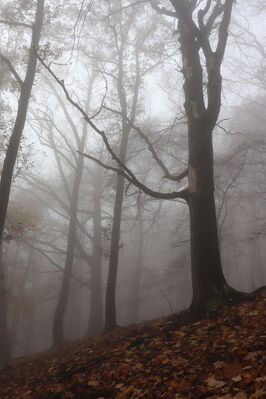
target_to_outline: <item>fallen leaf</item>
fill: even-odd
[[[232,378],[232,379],[234,382],[238,382],[241,381],[242,378],[241,375],[239,375],[237,376]]]
[[[207,379],[206,380],[208,387],[212,389],[219,388],[223,387],[225,384],[225,382],[223,381],[219,381],[214,378],[214,377],[210,377]]]
[[[122,392],[124,395],[134,390],[134,386],[132,385],[131,385],[124,390]]]
[[[220,369],[225,367],[226,365],[227,364],[223,361],[217,361],[213,364],[215,369]]]

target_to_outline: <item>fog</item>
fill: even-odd
[[[143,1],[131,8],[128,1],[81,2],[49,0],[45,2],[43,25],[38,48],[39,56],[22,138],[19,146],[1,243],[1,290],[6,300],[6,314],[8,338],[13,358],[37,352],[69,340],[74,340],[108,331],[108,307],[115,303],[116,325],[123,326],[141,322],[184,310],[190,306],[193,293],[192,284],[189,209],[183,197],[163,199],[155,193],[170,193],[186,189],[190,178],[187,173],[179,179],[169,178],[183,173],[189,161],[187,130],[188,123],[184,105],[183,76],[177,19],[159,13]],[[265,38],[262,25],[266,2],[254,1],[251,6],[248,2],[238,2],[234,6],[227,45],[221,69],[223,80],[220,114],[213,130],[215,199],[219,242],[223,271],[227,284],[240,291],[249,292],[266,283],[265,255],[266,212],[266,94]],[[16,73],[23,81],[26,72],[32,31],[25,26],[34,22],[37,1],[2,1],[0,24],[1,69],[0,74],[0,127],[1,131],[0,154],[3,165],[16,116],[21,88]],[[171,1],[154,2],[171,10]],[[213,46],[218,41],[215,31],[209,35]],[[107,286],[113,286],[116,290],[106,297]],[[203,89],[204,98],[207,103],[207,90]],[[120,165],[112,154],[120,158]],[[199,55],[204,66],[203,54]]]

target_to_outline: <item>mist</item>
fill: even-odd
[[[207,241],[206,248],[217,248],[225,284],[240,292],[248,293],[266,284],[265,256],[266,212],[266,95],[265,37],[262,24],[265,18],[265,1],[239,2],[234,4],[225,52],[215,76],[223,76],[220,99],[209,91],[220,85],[211,84],[205,45],[198,52],[202,70],[202,99],[194,98],[189,83],[194,77],[194,69],[184,61],[189,58],[179,13],[169,1],[139,2],[117,1],[88,1],[80,2],[52,0],[40,1],[2,1],[0,13],[0,127],[1,131],[0,154],[3,173],[1,178],[0,201],[3,229],[1,236],[1,307],[1,342],[8,342],[9,351],[0,349],[1,363],[86,337],[90,337],[119,328],[179,312],[190,307],[196,309],[194,261],[205,249],[193,252],[197,246],[193,241],[194,212],[191,207],[198,191],[211,192],[215,199],[218,246],[211,242],[207,230],[213,223],[206,218],[206,229],[200,233]],[[210,183],[206,184],[209,150],[202,149],[202,165],[198,168],[192,144],[202,132],[202,137],[212,137],[214,165],[211,172]],[[207,36],[214,53],[220,34],[214,25]],[[213,13],[204,2],[198,2],[192,16],[195,20],[199,9],[205,10],[207,19]],[[216,21],[219,27],[224,15],[219,11]],[[17,148],[11,146],[16,128]],[[203,131],[203,118],[211,132]],[[204,295],[202,309],[210,298]],[[9,152],[13,158],[13,170],[8,157]],[[205,252],[202,257],[213,263]],[[208,112],[217,104],[211,117]],[[212,282],[203,289],[209,292]],[[21,116],[24,111],[25,125]]]

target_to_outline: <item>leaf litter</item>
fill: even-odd
[[[170,399],[205,399],[266,399],[266,392],[265,313],[266,291],[264,290],[251,300],[231,305],[220,305],[210,314],[208,319],[180,326],[178,314],[123,328],[119,328],[111,333],[66,344],[60,347],[19,359],[4,368],[0,368],[0,399],[132,399],[136,398],[151,399],[161,398]]]

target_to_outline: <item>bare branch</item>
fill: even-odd
[[[225,4],[224,5],[224,12],[222,20],[220,25],[219,32],[219,37],[217,46],[215,54],[216,54],[218,65],[221,65],[221,63],[223,59],[226,45],[228,36],[228,29],[231,17],[232,9],[234,0],[227,0]]]
[[[140,182],[133,173],[119,158],[113,150],[104,131],[99,129],[91,120],[81,106],[72,99],[68,91],[65,86],[64,81],[59,79],[54,73],[48,65],[44,62],[42,58],[38,56],[38,58],[47,71],[51,74],[56,81],[62,88],[68,101],[82,114],[84,118],[87,122],[93,129],[102,139],[108,152],[119,166],[116,170],[117,174],[118,172],[122,175],[129,181],[140,189],[147,194],[156,198],[167,199],[181,198],[186,199],[187,197],[187,190],[183,190],[178,192],[162,193],[154,191],[150,189]],[[101,164],[101,162],[95,158],[85,154],[83,155]],[[111,167],[105,166],[108,170]],[[114,170],[112,166],[112,170]]]
[[[204,28],[207,35],[209,36],[213,27],[214,22],[223,11],[225,6],[221,5],[221,0],[217,1],[206,23]]]
[[[4,62],[5,62],[9,69],[12,74],[13,74],[22,89],[23,83],[23,82],[16,70],[12,64],[9,59],[2,54],[0,52],[0,59]]]
[[[54,261],[52,257],[49,256],[45,250],[33,245],[33,243],[34,241],[29,243],[25,240],[21,241],[26,245],[31,246],[35,251],[40,253],[42,255],[48,260],[50,264],[56,267],[59,271],[63,272],[64,270],[64,268]],[[74,280],[78,282],[82,285],[87,287],[87,288],[91,289],[91,288],[90,284],[72,274],[71,277]]]
[[[5,24],[11,26],[18,26],[25,27],[31,29],[33,29],[33,24],[29,24],[15,21],[10,21],[2,19],[0,19],[0,23]]]
[[[104,163],[98,159],[88,154],[81,154],[83,155],[87,158],[92,160],[94,161],[103,167],[108,170],[111,170],[122,176],[126,179],[131,183],[142,190],[145,193],[155,198],[164,199],[172,199],[181,198],[185,200],[187,200],[187,189],[182,190],[178,192],[174,192],[164,193],[155,191],[149,188],[145,185],[140,182],[139,181],[136,177],[133,178],[127,174],[125,172],[123,169],[118,168],[108,165]]]
[[[140,0],[138,1],[137,1],[133,3],[127,5],[116,9],[110,12],[109,13],[107,17],[107,18],[110,17],[110,16],[120,12],[125,9],[131,8],[137,6],[141,4],[148,3],[151,1],[147,0]]]
[[[151,0],[149,2],[151,6],[154,10],[160,14],[161,14],[172,17],[176,18],[177,17],[176,12],[170,11],[166,9],[163,7],[159,7],[157,3],[155,1]]]
[[[105,109],[118,114],[124,117],[131,126],[146,143],[148,147],[148,148],[152,155],[154,159],[163,172],[164,174],[164,178],[166,178],[173,181],[180,181],[185,177],[187,176],[187,170],[177,175],[172,175],[159,157],[154,148],[152,143],[151,143],[146,135],[142,132],[140,128],[139,128],[128,118],[121,112],[116,110],[114,110],[108,107],[104,106]]]

